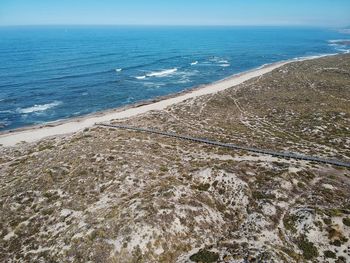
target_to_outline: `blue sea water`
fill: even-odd
[[[60,26],[62,27],[4,27],[0,29],[0,131],[87,114],[185,90],[192,87],[212,82],[237,73],[269,63],[306,56],[346,52],[350,47],[341,45],[332,40],[349,39],[350,35],[345,35],[333,30],[315,28],[269,27],[88,27]]]

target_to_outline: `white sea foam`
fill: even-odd
[[[191,83],[192,82],[191,77],[192,77],[200,73],[198,70],[192,70],[188,71],[183,71],[179,72],[178,77],[179,77],[177,81],[173,82],[175,83],[178,84],[182,84]]]
[[[198,63],[198,61],[193,61],[195,62],[190,63],[191,66],[199,64]]]
[[[174,69],[169,69],[157,72],[152,72],[146,75],[148,77],[162,77],[167,76],[176,72],[177,70],[177,68],[172,68]]]
[[[328,42],[329,44],[327,45],[334,47],[334,49],[342,53],[346,53],[346,54],[350,52],[350,49],[349,51],[348,46],[350,46],[350,39],[339,39],[335,40],[329,40]]]
[[[260,66],[256,68],[258,69],[261,69],[272,64],[268,63],[266,63]]]
[[[350,53],[350,49],[348,49],[348,46],[350,46],[350,44],[347,43],[346,44],[343,42],[348,42],[350,43],[350,39],[340,39],[336,40],[331,40],[327,41],[330,43],[327,45],[334,47],[335,50],[346,54]]]
[[[126,103],[128,103],[132,102],[135,98],[133,97],[129,97],[126,99]]]
[[[4,128],[10,124],[12,124],[10,122],[6,122],[0,121],[0,128]]]
[[[184,78],[182,79],[181,79],[178,81],[174,83],[178,84],[184,84],[189,83],[192,81],[189,79]]]
[[[222,64],[226,64],[230,63],[227,59],[220,57],[213,57],[209,59],[210,62],[215,63]]]
[[[176,72],[177,70],[177,68],[172,68],[174,69],[169,69],[161,71],[153,72],[147,74],[142,76],[137,76],[136,79],[145,79],[147,77],[164,77],[172,74]]]
[[[227,64],[229,64],[229,61],[227,60],[221,60],[219,61],[218,62],[218,63]]]
[[[218,57],[214,57],[209,59],[210,62],[215,64],[216,66],[225,67],[229,67],[231,65],[229,61],[226,59],[225,59]]]
[[[334,43],[345,42],[350,41],[350,39],[337,39],[333,40],[329,40],[328,42],[330,43]]]
[[[63,103],[60,101],[54,101],[54,102],[46,104],[39,105],[35,105],[31,107],[18,109],[17,110],[18,113],[25,114],[36,112],[40,112],[45,111],[49,109],[57,106]]]
[[[350,51],[349,49],[339,48],[337,48],[337,50],[346,54],[348,54]]]
[[[121,72],[123,70],[120,68],[115,69],[116,72]]]

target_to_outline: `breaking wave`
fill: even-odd
[[[174,73],[179,69],[175,68],[172,68],[174,69],[169,69],[161,71],[156,72],[152,72],[142,76],[137,76],[136,79],[144,79],[148,77],[164,77],[170,75]]]
[[[11,123],[12,122],[0,121],[0,129],[3,128],[4,128],[10,125]]]
[[[350,42],[350,39],[336,39],[334,40],[330,40],[327,42],[332,43],[333,43],[337,44],[345,42]]]
[[[218,63],[229,64],[229,61],[227,60],[219,60]]]
[[[335,40],[329,40],[328,43],[329,43],[328,45],[332,47],[337,51],[343,53],[350,53],[350,39],[339,39]]]
[[[25,114],[36,112],[40,112],[45,111],[49,109],[57,106],[63,103],[60,101],[54,101],[54,102],[46,104],[39,105],[35,105],[31,107],[18,109],[17,110],[18,113]]]
[[[216,66],[224,67],[228,67],[231,66],[230,62],[226,59],[225,59],[218,57],[213,57],[209,59],[209,62],[215,65]]]

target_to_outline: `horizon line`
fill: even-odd
[[[286,24],[280,23],[282,24],[202,24],[204,25],[196,24],[18,24],[0,25],[0,27],[37,27],[41,26],[46,27],[44,26],[51,27],[67,26],[86,27],[88,26],[101,27],[105,26],[108,27],[116,26],[114,27],[131,27],[135,26],[140,27],[307,27],[328,28],[332,28],[343,29],[350,28],[347,26],[326,25],[304,24]]]

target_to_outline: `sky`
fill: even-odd
[[[299,25],[316,26],[337,27],[350,26],[350,0],[0,0],[0,26],[19,25]]]

